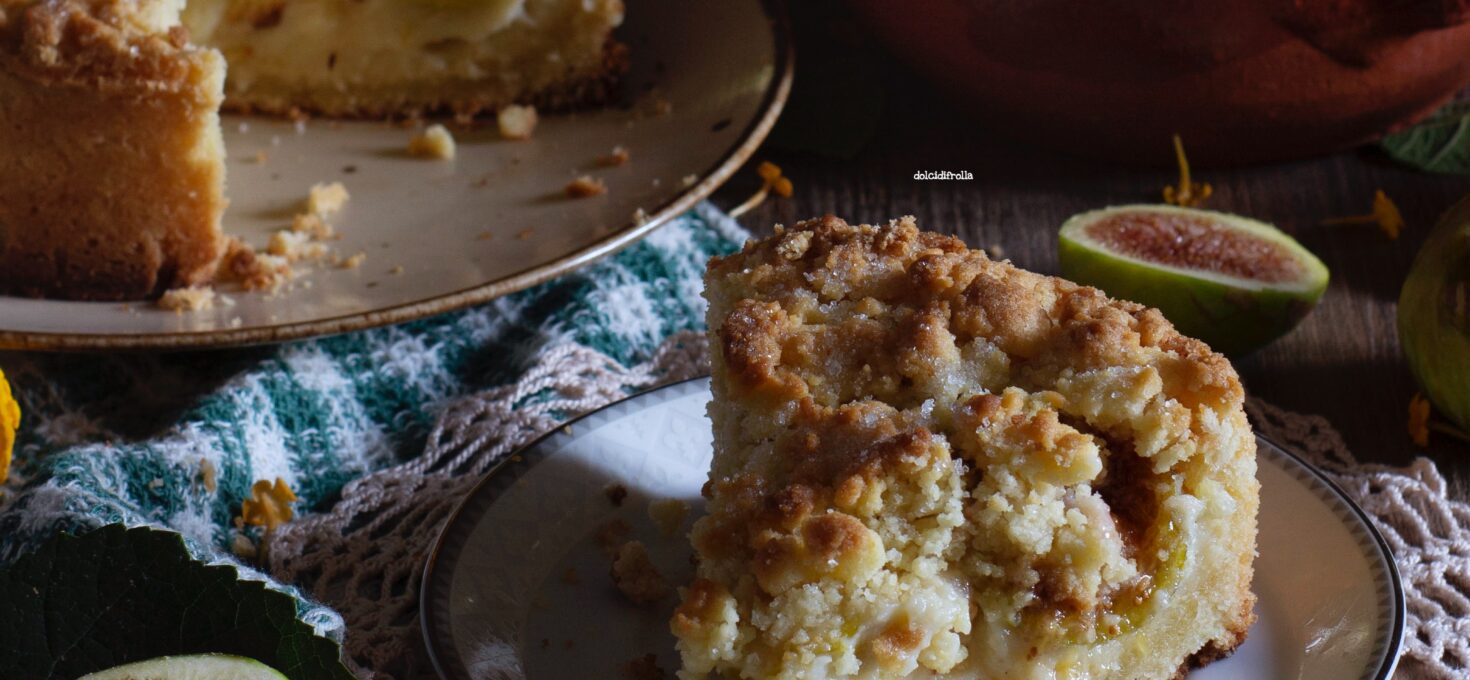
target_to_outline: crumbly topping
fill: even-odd
[[[52,0],[6,10],[0,17],[0,56],[15,73],[40,81],[82,84],[128,92],[178,92],[190,87],[191,75],[217,64],[218,54],[188,46],[186,34],[176,26],[171,28],[162,3],[139,3],[134,0]]]
[[[157,303],[160,308],[180,313],[187,311],[197,311],[213,309],[215,301],[215,292],[213,288],[208,286],[195,286],[168,290],[160,296]]]
[[[531,138],[538,123],[538,115],[534,106],[526,106],[512,105],[501,108],[497,114],[497,122],[500,135],[505,139],[520,140],[526,140]]]
[[[1221,612],[1215,631],[1248,627],[1255,491],[1253,445],[1242,409],[1243,391],[1230,364],[1199,342],[1179,335],[1156,310],[1109,299],[1098,291],[989,260],[951,237],[921,231],[910,217],[881,226],[857,226],[829,217],[800,223],[710,263],[706,284],[713,351],[715,454],[706,491],[709,509],[691,533],[700,564],[673,621],[687,679],[710,673],[796,679],[815,666],[843,676],[874,665],[882,678],[978,668],[978,677],[1027,677],[1076,643],[1091,644],[1131,631],[1155,588],[1179,578],[1186,564],[1223,571],[1225,582],[1192,585]],[[1171,672],[1211,636],[1180,644]],[[1198,544],[1188,556],[1176,547],[1193,532],[1212,537]],[[1207,630],[1151,634],[1212,636]]]
[[[435,124],[430,126],[421,133],[415,135],[410,139],[407,150],[409,154],[417,157],[441,160],[453,160],[456,155],[456,143],[454,138],[447,128],[441,124]]]
[[[620,546],[611,566],[611,577],[617,589],[633,603],[640,606],[650,605],[672,594],[672,588],[653,564],[647,553],[646,546],[639,541],[628,541]]]

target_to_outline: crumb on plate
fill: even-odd
[[[171,289],[165,292],[157,301],[159,307],[179,313],[186,311],[198,311],[212,309],[214,305],[215,295],[214,288],[207,286],[193,286]]]
[[[538,123],[538,115],[534,106],[526,106],[512,105],[501,108],[497,115],[497,122],[500,134],[505,139],[523,140],[530,139]]]
[[[584,175],[568,183],[565,188],[566,195],[571,198],[584,198],[607,194],[607,187],[603,180],[588,175]]]
[[[322,217],[340,211],[351,196],[341,181],[330,183],[318,183],[312,186],[308,193],[307,208],[308,212]]]
[[[613,561],[610,572],[614,584],[622,594],[635,604],[641,606],[652,604],[666,597],[672,592],[672,588],[653,564],[648,555],[646,547],[642,542],[634,540],[621,544]]]
[[[360,251],[348,257],[341,260],[338,266],[343,269],[357,269],[364,263],[367,258],[367,253]]]
[[[609,154],[599,157],[598,161],[598,165],[606,167],[619,167],[625,165],[630,161],[631,157],[629,150],[623,146],[619,145],[614,147]]]
[[[409,154],[416,157],[440,160],[454,160],[456,153],[456,142],[449,130],[441,124],[433,124],[422,132],[413,136],[410,140],[407,149]]]

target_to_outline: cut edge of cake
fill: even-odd
[[[225,64],[216,51],[189,46],[182,31],[173,28],[178,2],[118,0],[53,0],[24,7],[0,2],[0,141],[0,214],[0,290],[19,294],[105,300],[134,299],[209,281],[226,246],[219,222],[227,203],[224,194],[224,148],[217,114],[223,98]]]

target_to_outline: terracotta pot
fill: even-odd
[[[1332,151],[1364,142],[1426,114],[1470,82],[1470,0],[1258,0],[1183,2],[1163,0],[927,0],[849,0],[856,12],[892,49],[982,119],[1005,127],[1010,134],[1080,153],[1136,163],[1170,162],[1169,135],[1182,134],[1192,159],[1202,162],[1231,163],[1287,159]]]

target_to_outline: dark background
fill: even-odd
[[[795,90],[777,130],[754,158],[778,163],[794,184],[794,197],[769,200],[739,220],[759,236],[770,232],[772,225],[831,213],[856,224],[914,214],[922,228],[956,235],[973,247],[994,248],[1023,268],[1057,274],[1056,231],[1074,213],[1116,204],[1160,201],[1162,187],[1177,182],[1168,130],[1159,130],[1157,149],[1139,149],[1139,155],[1157,157],[1157,170],[1084,159],[1011,139],[1005,130],[989,129],[863,36],[861,29],[829,5],[826,17],[800,13],[794,19],[799,58]],[[1274,223],[1317,254],[1331,270],[1331,284],[1319,307],[1291,334],[1235,363],[1250,393],[1288,410],[1326,416],[1359,460],[1403,465],[1417,455],[1428,455],[1451,480],[1455,498],[1470,499],[1470,445],[1433,432],[1429,449],[1417,449],[1407,437],[1407,405],[1417,386],[1402,357],[1395,326],[1395,303],[1409,266],[1439,215],[1470,190],[1470,178],[1428,174],[1397,166],[1371,146],[1323,157],[1255,167],[1195,168],[1196,180],[1212,183],[1215,193],[1205,206]],[[1398,240],[1390,240],[1373,225],[1321,226],[1323,218],[1369,213],[1375,189],[1382,189],[1399,205],[1407,224]],[[715,204],[729,210],[760,188],[752,165],[714,195]],[[918,181],[911,178],[919,170],[971,171],[971,181]]]

